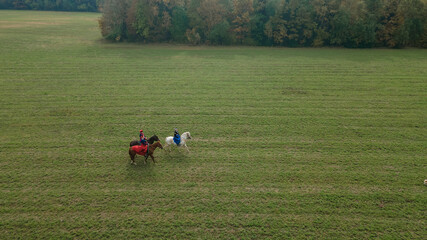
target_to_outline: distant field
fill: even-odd
[[[392,239],[426,239],[427,187],[422,184],[427,174],[427,49],[304,49],[237,47],[197,47],[166,45],[115,44],[102,41],[97,22],[100,14],[26,11],[0,11],[0,239],[68,238],[159,239],[282,239],[286,238],[341,239],[387,238]],[[137,158],[137,166],[129,165],[128,142],[137,138],[140,127],[149,136],[156,134],[162,139],[172,134],[176,126],[181,132],[190,131],[194,139],[188,143],[191,153],[176,150],[169,154],[161,150],[154,152],[158,162],[144,165],[141,157]]]

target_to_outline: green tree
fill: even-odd
[[[0,9],[10,9],[14,8],[14,1],[6,0],[0,0]]]
[[[250,34],[251,38],[254,42],[255,45],[271,45],[271,41],[270,43],[265,33],[265,25],[267,22],[269,18],[269,16],[267,16],[266,7],[267,0],[255,0],[254,3],[254,9],[253,13],[250,17]]]
[[[214,26],[207,39],[211,44],[220,45],[227,45],[232,43],[232,39],[230,33],[230,29],[231,27],[227,20],[224,20],[224,21]]]
[[[332,20],[332,29],[331,44],[339,46],[352,47],[370,47],[374,46],[376,40],[375,38],[376,24],[375,19],[371,17],[368,13],[365,2],[362,0],[343,0],[338,11]]]
[[[172,25],[170,30],[172,39],[175,42],[182,43],[186,42],[187,38],[186,35],[186,31],[189,27],[189,22],[186,11],[185,11],[184,7],[180,6],[176,6],[172,11]]]
[[[396,40],[400,46],[417,46],[421,39],[422,39],[427,18],[424,14],[424,6],[422,2],[418,0],[401,0],[401,1],[398,7],[398,15],[401,15],[403,18],[403,22],[397,31],[395,36]]]

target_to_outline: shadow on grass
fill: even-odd
[[[175,168],[186,168],[190,163],[187,161],[190,154],[183,150],[174,148],[170,153],[168,150],[163,150],[155,153],[155,157],[156,163],[153,163],[150,157],[147,159],[147,163],[145,165],[143,156],[137,156],[135,160],[137,165],[131,164],[128,155],[125,161],[125,165],[126,177],[128,181],[136,183],[152,182],[157,182],[157,178],[163,174],[159,172],[160,175],[157,174],[157,169],[161,169],[165,166]]]
[[[186,152],[184,149],[172,148],[171,151],[167,150],[162,151],[162,155],[161,156],[163,161],[165,162],[182,163],[180,164],[185,163],[191,153]]]
[[[136,182],[143,182],[147,181],[154,182],[156,181],[156,174],[155,169],[157,164],[160,164],[157,162],[158,163],[153,163],[151,159],[147,159],[147,163],[145,165],[144,161],[144,157],[136,157],[135,161],[137,165],[131,164],[129,158],[127,158],[126,165],[127,178]]]

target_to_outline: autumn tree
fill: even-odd
[[[129,2],[129,0],[124,0],[120,1],[114,0],[105,0],[103,6],[103,14],[99,21],[99,25],[101,30],[101,34],[107,39],[118,41],[120,41],[127,35],[126,24],[126,19]]]
[[[380,28],[377,34],[378,41],[384,46],[393,47],[399,47],[400,45],[399,41],[397,40],[396,36],[400,27],[403,23],[403,16],[398,14],[398,8],[401,0],[384,0],[384,6],[380,13]]]
[[[240,44],[248,45],[311,46],[318,47],[325,46],[368,47],[385,46],[390,47],[427,46],[427,0],[99,0],[103,14],[99,21],[102,34],[105,38],[119,41],[124,40],[150,42],[169,42],[199,44],[215,44],[219,45]],[[49,1],[16,0],[16,3],[25,4],[31,2],[41,6]],[[58,0],[56,4],[69,4],[71,0]],[[80,3],[93,0],[74,1]]]
[[[130,29],[136,33],[136,38],[146,42],[158,42],[167,41],[170,39],[171,35],[170,31],[172,26],[172,20],[171,16],[172,8],[174,8],[174,2],[166,0],[136,0],[136,4],[132,4],[130,9],[128,11],[130,16],[135,15],[134,22],[130,22],[127,24],[131,25]]]
[[[288,35],[286,26],[287,22],[287,21],[282,18],[281,14],[281,10],[275,10],[278,9],[282,9],[284,6],[284,2],[280,1],[269,1],[267,4],[266,8],[266,12],[269,16],[269,20],[268,21],[265,25],[264,33],[272,42],[273,43],[278,45],[282,45],[284,41],[287,36]]]
[[[233,19],[232,20],[232,26],[233,24],[232,30],[234,33],[238,42],[242,44],[243,40],[249,37],[250,29],[250,17],[253,11],[254,11],[253,4],[253,0],[233,0],[233,8],[232,15]]]
[[[313,20],[316,24],[314,31],[314,35],[313,39],[312,46],[317,47],[325,46],[330,45],[331,37],[332,20],[338,11],[340,4],[340,0],[313,0],[311,3],[313,7]]]
[[[202,30],[203,36],[207,37],[214,27],[218,24],[222,23],[226,16],[226,12],[225,8],[221,4],[219,0],[201,0],[200,5],[197,10],[198,13],[200,17],[203,21],[201,23],[200,29]]]
[[[280,4],[275,16],[269,19],[271,20],[266,25],[266,32],[269,37],[273,38],[274,42],[281,45],[296,46],[306,46],[311,45],[314,35],[314,30],[316,25],[312,18],[312,7],[309,3],[309,0],[286,0]]]

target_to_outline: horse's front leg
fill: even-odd
[[[151,153],[150,156],[152,160],[154,164],[155,162],[154,157]]]
[[[144,161],[145,164],[147,164],[147,160],[148,156],[145,156]]]
[[[185,142],[184,145],[188,153],[190,153],[190,152]]]

